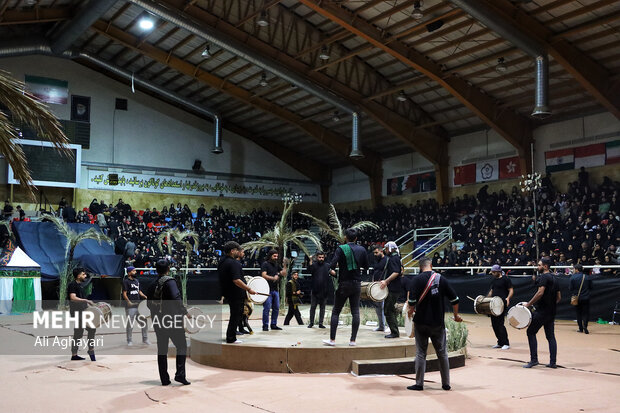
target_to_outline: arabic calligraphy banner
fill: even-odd
[[[110,185],[108,180],[109,172],[88,170],[88,188],[118,191],[181,194],[199,196],[221,196],[241,198],[268,199],[281,199],[285,193],[298,193],[302,195],[304,201],[313,202],[321,202],[319,186],[314,184],[292,183],[275,184],[271,183],[256,183],[239,180],[225,180],[209,178],[185,177],[140,174],[118,173],[118,185]]]

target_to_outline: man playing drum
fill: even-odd
[[[255,295],[255,291],[248,287],[244,281],[241,264],[237,258],[243,253],[239,243],[231,241],[224,244],[223,249],[225,256],[220,262],[218,266],[218,273],[222,294],[227,300],[229,305],[230,311],[229,321],[226,333],[226,343],[242,343],[236,337],[237,329],[242,318],[244,309],[244,302],[247,296],[246,291]]]
[[[510,348],[507,331],[504,324],[506,315],[510,300],[513,295],[514,291],[511,281],[503,272],[500,266],[496,264],[492,266],[491,271],[493,278],[487,297],[500,297],[504,302],[504,310],[502,314],[498,316],[490,314],[493,330],[497,339],[497,344],[492,347],[494,348],[501,348],[502,350],[506,350]]]
[[[79,343],[83,335],[84,327],[82,324],[81,315],[80,313],[86,309],[88,305],[94,305],[94,303],[86,298],[83,289],[83,283],[86,278],[86,273],[84,269],[78,267],[73,270],[74,281],[69,284],[67,288],[67,293],[69,301],[69,307],[71,316],[79,315],[78,327],[74,329],[73,345],[71,349],[72,353],[71,360],[84,360],[84,358],[77,355],[78,347],[77,343]],[[89,349],[88,351],[91,361],[96,361],[94,350],[94,341],[96,330],[95,328],[86,327],[88,338]]]
[[[385,256],[381,245],[373,245],[371,248],[376,261],[373,266],[372,281],[379,282],[384,278],[384,273],[388,270],[387,266],[388,262],[388,257]],[[369,300],[371,305],[375,306],[376,312],[378,319],[378,327],[373,330],[375,331],[384,332],[388,332],[386,325],[386,320],[384,312],[384,301],[375,301]]]
[[[390,330],[390,334],[386,335],[385,338],[399,338],[399,333],[397,319],[397,311],[395,305],[402,292],[402,266],[398,248],[395,242],[391,241],[385,244],[385,249],[388,258],[386,276],[381,282],[381,288],[388,288],[389,291],[388,296],[385,300],[384,308],[386,320]]]
[[[132,338],[133,325],[138,314],[138,308],[141,298],[146,299],[146,295],[140,290],[140,284],[138,279],[136,279],[137,272],[134,266],[130,266],[126,268],[127,274],[127,278],[123,280],[122,291],[122,296],[124,301],[127,318],[126,335],[128,347],[133,345]],[[145,321],[142,330],[142,338],[143,344],[150,345],[148,338],[148,325]]]
[[[550,363],[545,367],[553,368],[557,368],[556,364],[557,352],[557,344],[554,332],[554,322],[557,304],[561,300],[561,295],[558,282],[550,271],[550,267],[553,263],[549,257],[543,257],[538,263],[538,275],[536,279],[537,292],[527,303],[523,303],[524,306],[530,308],[535,304],[537,304],[536,310],[533,314],[531,323],[527,330],[527,334],[530,351],[530,362],[522,366],[525,368],[531,368],[539,364],[538,360],[536,335],[540,328],[544,326],[545,336],[549,343]]]

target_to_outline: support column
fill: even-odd
[[[436,199],[439,205],[442,205],[450,201],[449,192],[450,190],[448,178],[449,176],[449,168],[447,163],[444,163],[435,165],[436,187]]]

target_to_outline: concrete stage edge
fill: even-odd
[[[350,328],[339,328],[335,347],[324,346],[321,340],[329,338],[329,329],[309,329],[305,326],[284,326],[282,331],[255,331],[253,335],[245,335],[237,337],[244,342],[240,344],[227,344],[222,341],[214,342],[212,337],[199,334],[191,335],[191,359],[199,364],[226,369],[263,372],[290,373],[334,373],[377,374],[404,374],[412,369],[416,351],[414,339],[405,338],[385,339],[383,333],[375,332],[370,328],[361,327],[357,339],[357,346],[348,346]],[[450,353],[450,367],[458,367],[464,365],[465,355]],[[430,360],[436,359],[432,345],[429,342],[427,370],[437,370],[437,363]],[[377,360],[386,360],[382,364]]]

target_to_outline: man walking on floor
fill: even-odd
[[[315,320],[316,307],[318,303],[320,308],[319,313],[319,328],[326,328],[323,324],[324,321],[325,309],[328,296],[330,278],[329,273],[330,269],[329,264],[325,262],[325,255],[321,250],[315,254],[316,262],[313,262],[312,256],[310,259],[310,264],[307,271],[312,275],[312,288],[311,295],[310,318],[308,328],[312,328]]]
[[[458,307],[459,299],[447,279],[432,270],[431,260],[423,257],[419,262],[419,268],[421,273],[412,279],[408,303],[409,307],[408,315],[413,316],[416,348],[415,370],[416,376],[416,384],[406,388],[410,390],[423,390],[428,342],[430,338],[438,358],[443,390],[451,390],[444,317],[445,308],[444,297],[448,299],[453,309],[453,317],[456,322],[461,322],[462,318],[458,314]]]
[[[339,268],[339,284],[335,294],[335,301],[330,322],[330,340],[323,340],[324,345],[335,346],[335,339],[340,313],[346,301],[349,300],[352,317],[352,330],[349,345],[356,346],[356,338],[360,322],[359,306],[360,302],[361,278],[360,268],[368,268],[367,255],[364,248],[356,244],[358,232],[355,228],[350,228],[345,231],[345,244],[339,246],[336,250],[330,266],[331,269],[330,274],[336,276],[335,268],[337,264]]]
[[[554,322],[557,304],[561,300],[561,295],[558,282],[550,271],[550,267],[553,263],[549,257],[543,257],[538,263],[538,270],[539,274],[536,278],[536,282],[537,291],[533,297],[527,303],[523,303],[524,306],[530,308],[537,303],[536,311],[533,313],[530,325],[527,329],[527,334],[530,352],[530,362],[522,366],[525,368],[531,368],[539,364],[538,360],[536,335],[540,328],[544,326],[545,336],[549,343],[550,363],[545,366],[553,369],[557,368],[556,362],[557,356],[557,344],[554,332]]]
[[[577,304],[575,307],[578,325],[579,329],[578,332],[584,332],[585,334],[589,334],[588,327],[590,300],[590,292],[592,288],[592,279],[583,273],[583,266],[580,264],[574,264],[574,272],[571,276],[569,286],[571,296],[577,296]]]

